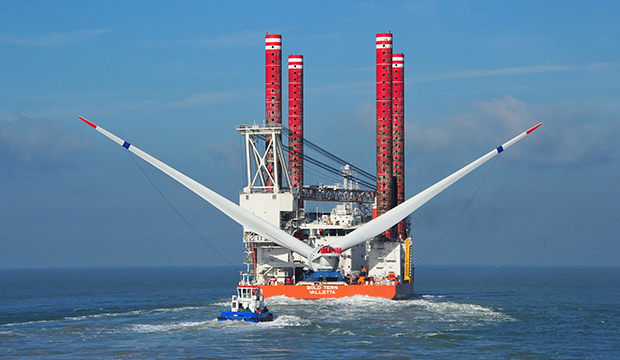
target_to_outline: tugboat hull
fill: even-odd
[[[273,321],[274,317],[272,313],[268,312],[258,314],[249,312],[241,311],[243,312],[223,311],[217,319],[220,321],[224,321],[228,320],[239,321],[258,322]]]

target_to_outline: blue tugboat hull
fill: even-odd
[[[268,312],[262,313],[256,313],[241,311],[243,312],[223,311],[217,319],[220,321],[233,320],[242,321],[256,322],[273,321],[274,317],[272,313]]]

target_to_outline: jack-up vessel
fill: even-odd
[[[303,184],[303,137],[301,117],[303,106],[301,101],[303,69],[300,55],[289,55],[289,140],[288,167],[282,145],[281,102],[281,36],[267,34],[266,39],[266,95],[267,117],[264,125],[241,126],[236,127],[245,140],[247,183],[240,195],[238,205],[127,142],[82,117],[78,117],[96,130],[171,177],[210,203],[244,228],[243,240],[246,247],[246,262],[251,263],[250,275],[241,286],[231,310],[238,309],[249,292],[252,301],[277,296],[305,299],[338,298],[360,295],[393,299],[404,299],[413,296],[414,268],[412,262],[412,245],[408,230],[407,218],[414,211],[460,179],[532,132],[542,124],[534,126],[409,199],[404,198],[403,75],[404,55],[391,53],[391,34],[377,34],[377,165],[376,190],[360,190],[354,180],[355,167],[347,164],[342,167],[343,186],[311,186]],[[339,201],[330,212],[311,211],[309,203],[313,202]],[[252,308],[262,311],[256,303]],[[396,114],[393,118],[383,113]]]

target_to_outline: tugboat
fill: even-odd
[[[218,318],[219,321],[234,320],[254,322],[258,322],[273,321],[274,315],[264,306],[264,297],[261,288],[250,281],[248,273],[243,273],[242,278],[237,287],[237,294],[232,296],[231,305],[231,310],[222,312]]]

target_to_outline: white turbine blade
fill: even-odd
[[[268,222],[246,210],[194,180],[132,145],[82,117],[78,116],[79,118],[98,131],[152,165],[183,185],[210,203],[239,224],[271,241],[289,249],[307,258],[314,252],[312,248],[294,237]]]
[[[366,241],[390,228],[412,213],[435,196],[469,173],[489,160],[542,125],[542,122],[512,139],[466,166],[447,177],[401,204],[369,222],[358,229],[335,241],[331,246],[335,248],[341,248],[343,251]]]

